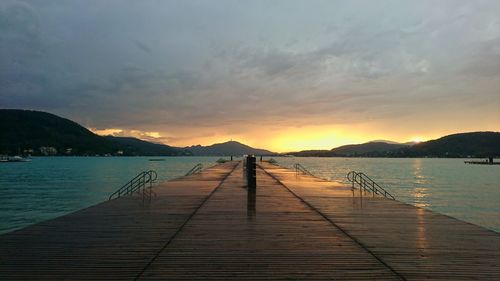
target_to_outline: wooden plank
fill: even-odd
[[[264,164],[265,170],[258,170],[256,194],[249,194],[243,186],[242,171],[232,162],[213,167],[201,173],[177,179],[154,188],[155,197],[150,205],[142,205],[142,197],[127,197],[107,202],[55,219],[0,236],[0,280],[55,280],[68,279],[95,280],[126,279],[225,280],[245,279],[278,280],[332,280],[415,280],[428,279],[465,280],[474,279],[497,280],[500,275],[500,234],[439,214],[396,201],[378,197],[366,197],[347,186],[308,176],[296,176],[294,171]]]
[[[350,187],[332,183],[313,177],[302,175],[297,176],[290,170],[263,163],[264,168],[292,191],[361,243],[395,270],[409,280],[435,279],[448,280],[500,280],[500,234],[490,230],[444,215],[397,201],[387,199],[380,197],[373,198],[370,194],[361,195],[357,189],[355,192],[349,191]]]
[[[375,258],[291,194],[277,182],[261,170],[257,173],[257,188],[254,210],[249,200],[247,191],[243,186],[241,169],[236,169],[231,175],[200,209],[186,225],[172,242],[146,270],[140,279],[149,280],[246,280],[250,279],[279,280],[287,279],[300,280],[375,280],[396,280],[400,279]]]
[[[135,278],[162,247],[230,171],[236,163],[229,163],[207,169],[201,173],[162,184],[153,188],[154,194],[151,204],[142,205],[142,196],[123,197],[102,203],[80,211],[0,236],[0,280],[25,279],[29,280],[40,279],[46,280],[77,279],[108,280],[112,279],[123,280]]]

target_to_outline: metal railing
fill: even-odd
[[[268,163],[275,166],[278,166],[278,163],[275,159],[271,158],[268,160],[267,161]]]
[[[375,196],[375,194],[384,196],[385,197],[389,199],[395,200],[395,197],[379,185],[364,173],[352,171],[347,174],[347,177],[348,181],[352,183],[352,188],[354,189],[355,188],[355,184],[359,184],[360,190],[362,190],[370,192]]]
[[[200,172],[203,169],[203,165],[200,163],[197,164],[184,175],[187,176]]]
[[[297,163],[295,165],[294,163],[294,168],[295,168],[297,175],[300,171],[300,173],[305,174],[311,176],[315,177],[314,176],[314,175],[303,166],[301,164]]]
[[[143,195],[143,201],[148,195],[151,199],[151,188],[153,183],[157,178],[157,173],[152,170],[144,171],[140,173],[109,196],[109,200],[121,197],[121,196],[130,195],[137,192],[137,193],[142,191]],[[148,192],[145,190],[148,189]]]

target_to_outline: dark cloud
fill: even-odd
[[[62,114],[91,127],[131,130],[169,132],[162,140],[182,142],[185,138],[208,137],[221,131],[238,133],[257,123],[273,126],[303,126],[319,124],[359,124],[367,121],[396,119],[403,114],[412,116],[424,111],[439,118],[441,110],[435,100],[466,108],[469,94],[474,93],[474,103],[479,113],[485,106],[491,109],[500,103],[497,90],[500,86],[500,52],[498,48],[500,37],[499,3],[494,1],[412,2],[386,1],[366,2],[361,5],[348,1],[288,2],[270,3],[266,1],[239,3],[230,1],[217,3],[174,1],[129,2],[92,0],[88,1],[2,1],[0,5],[0,107],[35,108]],[[200,134],[190,133],[182,129],[188,126]]]

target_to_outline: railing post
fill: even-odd
[[[246,172],[247,186],[249,190],[252,189],[256,189],[256,158],[253,156],[247,156],[246,161]]]
[[[142,179],[143,179],[142,184],[142,202],[144,206],[145,200],[145,187],[146,173],[144,173]]]
[[[365,179],[361,176],[360,175],[360,180],[363,193],[364,196],[366,193],[366,184]]]
[[[150,179],[149,192],[149,200],[151,203],[152,195],[152,187],[153,177],[153,173],[154,172],[150,171],[151,181]],[[156,178],[155,179],[156,181]]]
[[[359,182],[360,189],[359,187],[360,191],[360,197],[364,196],[363,195],[364,188],[362,183],[362,179],[360,175]]]
[[[247,160],[248,155],[247,157],[247,155],[243,155],[242,164],[242,173],[243,181],[246,182],[247,172],[246,173]]]
[[[358,173],[354,171],[352,171],[347,174],[347,179],[351,182],[353,191],[355,189],[355,185],[358,184],[360,191],[360,196],[363,196],[363,192],[364,193],[371,191],[374,198],[376,195],[380,195],[390,199],[395,200],[394,196],[388,192],[368,176],[361,172]]]

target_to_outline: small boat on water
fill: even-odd
[[[500,162],[495,162],[493,158],[494,157],[490,157],[485,160],[481,161],[464,161],[465,164],[472,164],[489,165],[500,165]]]
[[[1,156],[0,157],[0,161],[1,163],[12,162],[30,162],[31,160],[32,159],[28,157],[16,156],[7,156],[3,155]]]

